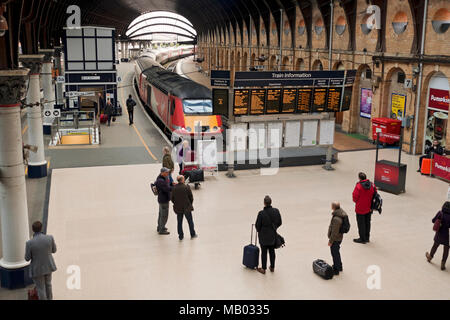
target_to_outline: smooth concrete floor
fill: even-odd
[[[426,262],[424,254],[432,245],[433,234],[431,219],[446,199],[448,183],[416,173],[418,157],[403,155],[403,162],[408,163],[407,192],[399,196],[381,192],[384,202],[383,215],[373,215],[371,244],[362,245],[353,243],[357,230],[351,195],[358,171],[365,171],[373,179],[375,151],[368,151],[341,153],[335,171],[326,171],[320,166],[282,168],[275,176],[261,176],[259,170],[237,172],[237,178],[230,179],[221,174],[217,177],[209,177],[199,190],[194,190],[194,219],[199,238],[191,241],[184,221],[185,240],[179,241],[176,232],[176,217],[171,207],[168,224],[170,236],[161,236],[156,233],[158,207],[155,196],[149,190],[149,183],[156,178],[160,165],[156,164],[87,168],[53,169],[49,210],[48,233],[54,235],[58,248],[55,258],[58,269],[53,278],[55,299],[402,299],[450,299],[450,271],[440,271],[439,263],[443,249],[439,249],[432,265]],[[262,206],[262,199],[268,193],[282,213],[283,224],[279,231],[286,239],[287,247],[277,250],[276,272],[263,275],[242,266],[242,248],[250,242],[250,228]],[[320,258],[331,261],[326,235],[330,218],[330,203],[338,199],[350,216],[351,230],[345,237],[341,251],[345,271],[330,281],[325,281],[314,274],[311,265],[313,260]],[[367,289],[368,266],[379,266],[381,273],[381,290]],[[79,266],[81,271],[81,290],[69,290],[66,285],[70,276],[67,272],[71,265]],[[381,158],[392,160],[396,158],[396,150],[384,150],[379,153]]]

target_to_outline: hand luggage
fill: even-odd
[[[116,114],[114,115],[118,116],[122,116],[123,112],[122,111],[122,107],[120,106],[119,105],[116,109]]]
[[[185,177],[186,175],[189,179],[188,183],[203,182],[204,180],[204,171],[201,169],[192,169],[194,170],[186,171],[185,172]]]
[[[318,274],[318,275],[327,280],[332,279],[334,275],[333,268],[328,264],[324,261],[320,259],[316,259],[312,264],[313,269],[314,273]]]
[[[28,290],[28,300],[39,300],[39,299],[36,287],[35,287],[32,289]]]
[[[108,116],[105,114],[101,114],[100,118],[100,122],[101,124],[105,124],[107,122]]]
[[[244,247],[243,254],[243,265],[247,267],[248,268],[253,269],[257,268],[259,259],[259,254],[260,250],[258,246],[256,245],[257,243],[257,232],[256,234],[255,245],[253,245],[253,234],[254,224],[252,224],[251,231],[251,243],[248,245]]]

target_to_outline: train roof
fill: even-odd
[[[169,93],[183,99],[211,99],[212,97],[211,90],[204,86],[181,76],[176,73],[168,71],[156,65],[151,65],[147,68],[141,68],[148,81],[159,89],[166,93]],[[145,66],[142,62],[141,67]]]

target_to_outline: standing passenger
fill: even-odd
[[[377,190],[375,186],[368,179],[364,173],[360,172],[358,176],[360,181],[356,185],[353,192],[353,200],[355,203],[355,209],[359,233],[359,238],[353,240],[354,242],[364,244],[370,241],[371,220],[372,210],[371,208],[372,204],[372,199],[374,194]]]
[[[105,109],[105,113],[107,116],[108,127],[109,125],[110,127],[111,120],[113,116],[114,112],[114,108],[109,99],[108,98],[107,103]]]
[[[174,163],[172,159],[171,150],[170,148],[166,146],[166,147],[163,148],[163,154],[164,154],[162,163],[163,167],[167,168],[170,170],[169,177],[170,184],[173,185],[174,180],[173,182],[172,174],[174,170]]]
[[[169,235],[168,229],[165,227],[168,219],[168,217],[171,188],[168,177],[170,170],[163,167],[160,174],[156,180],[155,185],[158,191],[158,196],[159,210],[157,232],[161,235]]]
[[[432,260],[439,246],[443,244],[443,255],[441,263],[441,271],[446,269],[445,265],[448,257],[449,251],[449,239],[450,217],[450,202],[448,201],[444,203],[441,212],[440,210],[432,220],[434,224],[438,219],[441,221],[439,230],[435,232],[434,243],[430,253],[426,252],[426,257],[429,263]]]
[[[184,140],[178,153],[178,160],[177,158],[180,168],[180,174],[182,174],[182,171],[184,167],[183,163],[188,160],[187,157],[191,150],[189,145],[189,141],[185,140]]]
[[[130,93],[129,97],[126,102],[128,114],[129,116],[129,125],[132,125],[134,122],[134,107],[136,106],[136,102],[132,99],[132,95]]]
[[[42,223],[38,221],[33,223],[32,228],[34,234],[32,239],[26,242],[25,255],[26,262],[31,260],[30,269],[30,275],[36,287],[39,299],[42,300],[53,300],[51,279],[52,277],[52,272],[57,270],[52,254],[56,252],[56,245],[54,239],[51,235],[46,235],[42,233]]]
[[[261,250],[261,254],[262,268],[257,267],[257,271],[263,274],[265,274],[267,267],[267,254],[269,251],[270,261],[270,271],[274,273],[275,263],[275,254],[276,234],[277,236],[276,230],[282,225],[282,221],[280,213],[278,209],[272,207],[272,199],[267,195],[264,199],[264,209],[258,213],[258,216],[255,225],[258,233]]]
[[[198,238],[194,228],[194,224],[192,216],[193,206],[193,197],[192,192],[189,186],[185,184],[185,180],[184,176],[177,176],[178,185],[174,186],[172,191],[171,198],[173,205],[174,212],[177,214],[178,230],[179,240],[183,240],[184,236],[182,225],[183,221],[183,217],[186,217],[189,227],[191,239]]]
[[[340,246],[342,242],[343,238],[343,233],[341,233],[341,227],[344,221],[344,219],[347,215],[344,210],[340,209],[340,203],[336,202],[332,202],[332,217],[329,228],[328,233],[328,240],[329,238],[328,246],[330,247],[333,260],[333,270],[335,275],[339,275],[339,272],[343,272],[343,268],[340,253]]]

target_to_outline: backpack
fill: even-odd
[[[371,209],[374,210],[378,211],[380,215],[382,213],[382,209],[383,201],[381,197],[378,192],[375,192],[372,199]]]
[[[151,188],[152,191],[155,196],[158,196],[158,190],[155,184],[153,183],[150,184]]]
[[[342,223],[340,229],[339,228],[339,233],[344,234],[344,233],[348,233],[350,229],[350,224],[349,219],[347,215],[346,215],[342,218]]]

